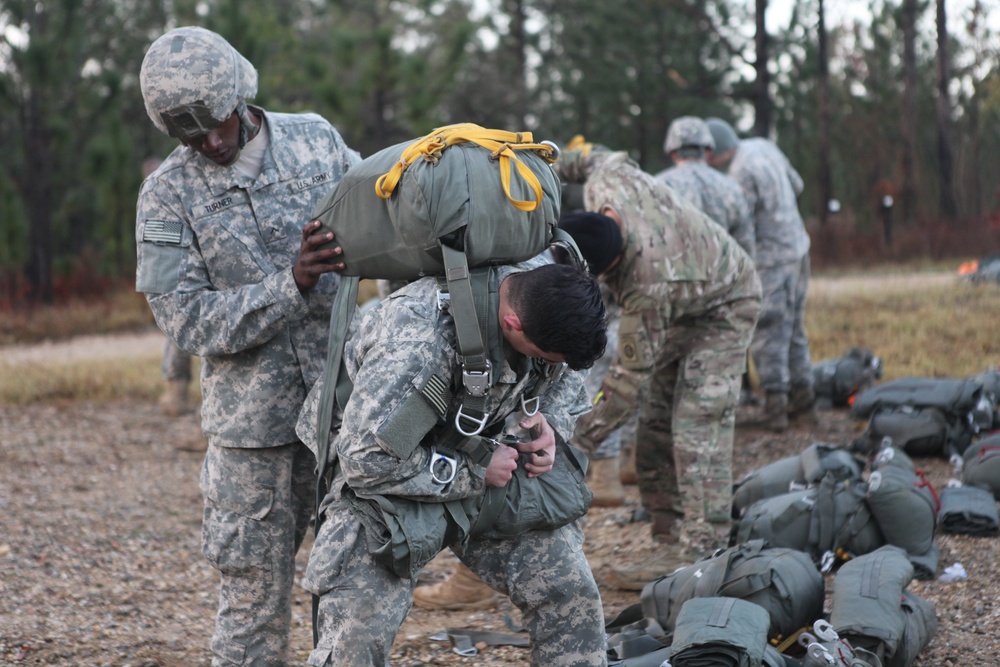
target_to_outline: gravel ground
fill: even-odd
[[[123,402],[104,405],[80,403],[0,409],[0,664],[139,667],[208,666],[215,600],[216,575],[200,555],[201,499],[197,483],[202,454],[177,449],[199,434],[195,416],[167,419],[150,403]],[[936,602],[939,630],[916,664],[922,667],[1000,665],[998,578],[994,569],[1000,555],[1000,540],[938,534],[939,572],[954,561],[964,564],[969,579],[956,583],[912,582],[911,590]],[[506,618],[518,622],[518,613],[506,600],[488,612],[450,613],[413,610],[396,639],[393,662],[396,666],[437,665],[527,665],[526,649],[490,646],[472,658],[455,655],[447,642],[431,640],[429,636],[448,627],[506,631]],[[611,564],[638,560],[653,551],[646,524],[628,522],[636,501],[635,487],[628,487],[629,506],[609,509],[596,508],[585,518],[586,552],[598,577]],[[825,412],[812,430],[794,429],[778,437],[747,427],[737,428],[736,469],[738,474],[802,450],[814,440],[847,445],[857,434],[857,425],[843,412]],[[293,664],[304,664],[311,645],[309,595],[297,589],[294,608]],[[638,594],[601,587],[607,615],[612,615],[638,600]],[[924,459],[917,461],[938,489],[953,473],[944,460]],[[451,567],[451,558],[436,558],[422,575],[428,581],[444,578]],[[141,355],[158,348],[162,339],[152,334],[139,346]],[[95,339],[92,344],[126,350],[116,339]],[[300,570],[305,566],[309,543],[299,555]]]

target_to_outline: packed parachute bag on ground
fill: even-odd
[[[1000,434],[993,434],[974,443],[963,453],[961,470],[963,483],[968,486],[974,486],[988,489],[993,495],[996,500],[1000,500]]]
[[[941,508],[939,512],[939,522],[942,532],[953,534],[962,534],[979,537],[991,537],[1000,534],[1000,516],[995,498],[989,489],[977,486],[963,484],[952,479],[940,494]]]
[[[849,450],[829,443],[814,442],[799,454],[780,459],[750,472],[734,485],[733,504],[733,519],[739,519],[750,505],[760,500],[807,488],[817,484],[829,473],[839,481],[861,481],[863,466]]]
[[[881,464],[869,474],[867,499],[868,505],[887,543],[904,549],[910,557],[928,554],[934,546],[934,536],[940,504],[937,492],[921,471],[907,468],[901,465]]]
[[[1000,369],[992,367],[982,372],[969,377],[970,380],[982,384],[984,389],[984,393],[988,395],[989,403],[992,414],[992,422],[987,426],[983,426],[982,430],[989,431],[1000,429]],[[977,414],[977,419],[981,424],[987,421],[986,414]]]
[[[700,597],[685,601],[678,616],[671,651],[670,664],[674,667],[749,667],[763,664],[767,644],[767,635],[769,620],[766,610],[755,604],[744,600],[728,597]]]
[[[824,571],[829,571],[840,560],[875,550],[885,544],[885,539],[866,502],[867,483],[843,482],[828,474],[817,486],[759,501],[748,508],[736,527],[734,539],[738,543],[760,539],[775,547],[781,547],[803,551]]]
[[[882,377],[883,369],[882,360],[869,349],[857,347],[850,349],[839,358],[817,362],[812,368],[817,407],[827,409],[849,407],[855,396],[863,392],[875,384]]]
[[[645,586],[636,605],[632,605],[607,624],[608,632],[618,632],[631,627],[633,639],[637,635],[651,635],[663,645],[670,644],[677,618],[684,603],[693,598],[714,597],[736,598],[757,604],[765,610],[769,618],[767,636],[772,639],[789,635],[822,613],[824,593],[822,577],[808,555],[795,549],[769,547],[763,540],[754,540],[719,552],[708,558],[665,575]]]
[[[888,545],[878,550],[845,563],[837,573],[834,583],[830,622],[836,632],[855,646],[870,650],[888,667],[908,667],[936,632],[937,622],[932,604],[906,591],[915,571],[903,549]]]
[[[873,452],[886,436],[891,437],[894,445],[902,449],[911,456],[941,456],[951,458],[959,456],[982,430],[992,424],[992,411],[989,398],[985,395],[982,383],[969,379],[903,378],[874,387],[857,396],[851,409],[854,418],[870,420],[861,439],[854,444],[856,448]]]

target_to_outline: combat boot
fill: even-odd
[[[636,447],[634,443],[628,449],[627,453],[619,456],[624,456],[625,460],[620,466],[620,483],[626,485],[637,485],[636,456]]]
[[[413,605],[424,609],[458,611],[490,609],[495,606],[499,600],[499,595],[492,589],[480,580],[476,574],[460,562],[451,575],[445,580],[437,584],[417,587],[413,594]]]
[[[620,481],[620,469],[619,456],[609,458],[592,460],[590,464],[588,485],[593,494],[592,507],[615,507],[623,505],[625,501],[625,493]]]
[[[776,433],[784,432],[789,427],[788,412],[788,395],[784,392],[767,391],[765,401],[763,426],[769,430]]]
[[[167,416],[174,417],[184,414],[189,411],[188,398],[188,382],[184,380],[168,380],[158,403],[162,413]]]
[[[691,564],[692,560],[689,553],[677,540],[671,543],[657,544],[656,552],[649,557],[635,565],[611,568],[604,577],[604,582],[608,585],[621,590],[641,591],[647,584],[680,568]]]
[[[651,537],[656,542],[669,544],[677,541],[680,533],[684,515],[677,512],[667,511],[655,511],[650,513],[651,523]]]
[[[799,384],[797,385],[792,385],[788,402],[788,413],[789,419],[803,424],[814,425],[818,423],[818,418],[816,410],[815,393],[813,386],[805,384]]]

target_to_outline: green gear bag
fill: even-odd
[[[768,637],[788,636],[822,614],[824,594],[823,579],[808,555],[798,550],[778,547],[769,547],[764,540],[752,540],[676,571],[647,584],[639,597],[644,617],[655,620],[666,632],[672,632],[683,605],[690,599],[716,596],[736,598],[757,604],[766,611],[770,619]]]
[[[671,645],[670,664],[676,667],[758,667],[763,663],[767,640],[768,618],[766,610],[748,601],[727,597],[703,597],[685,601],[678,616],[674,639]]]
[[[799,454],[783,458],[750,472],[734,485],[733,503],[733,518],[738,519],[750,505],[760,500],[799,490],[818,483],[829,472],[840,481],[861,480],[861,465],[848,450],[829,443],[814,442]]]
[[[758,501],[748,508],[736,527],[735,539],[738,543],[761,538],[772,546],[794,549],[805,552],[825,570],[833,566],[833,558],[843,558],[850,554],[867,553],[885,544],[885,540],[865,501],[867,484],[837,481],[832,475],[827,475],[817,486]]]
[[[946,458],[961,454],[980,431],[981,426],[976,418],[977,412],[988,405],[989,400],[986,396],[981,382],[972,379],[918,378],[897,379],[860,393],[850,411],[855,418],[870,420],[863,439],[872,450],[887,436],[891,437],[894,445],[914,456],[942,455]]]
[[[907,622],[901,603],[905,588],[913,580],[914,569],[903,550],[894,546],[886,546],[847,562],[839,570],[834,581],[830,622],[836,632],[853,646],[869,649],[881,658],[890,657],[896,653],[905,635]]]
[[[336,235],[333,244],[343,248],[344,276],[406,280],[444,273],[448,265],[440,247],[445,244],[464,253],[469,267],[513,263],[534,257],[550,243],[558,222],[562,189],[552,165],[559,156],[554,144],[533,143],[532,134],[487,129],[468,123],[437,128],[423,138],[390,146],[364,159],[349,170],[334,190],[316,207],[313,217],[323,223],[319,233],[331,231]]]
[[[818,362],[812,366],[812,370],[817,406],[824,408],[841,408],[850,406],[854,397],[873,386],[876,380],[882,377],[882,362],[871,350],[864,348],[851,348],[841,357]]]
[[[976,486],[987,489],[992,493],[995,499],[1000,500],[1000,434],[995,434],[973,444],[963,453],[962,466],[962,480],[965,485]]]
[[[870,473],[868,481],[867,504],[887,543],[903,548],[908,554],[915,555],[927,554],[933,544],[940,503],[935,489],[922,473],[900,465],[881,465]]]

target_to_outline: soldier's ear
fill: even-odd
[[[602,215],[604,215],[610,218],[620,225],[621,223],[621,219],[617,211],[611,206],[611,205],[607,204],[602,206],[599,212]]]
[[[522,332],[523,330],[522,324],[519,317],[516,313],[510,312],[503,317],[502,320],[506,328],[513,331]]]

